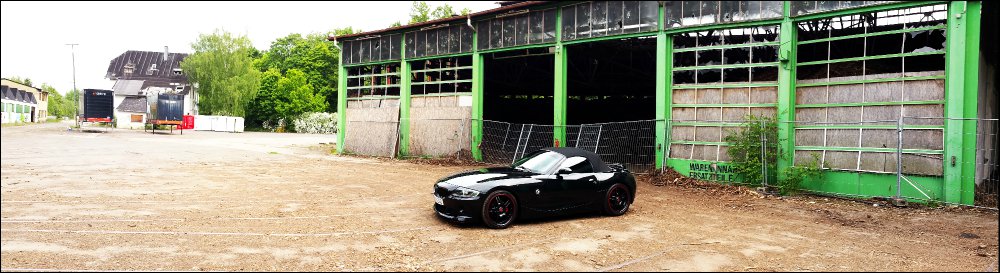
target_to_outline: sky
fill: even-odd
[[[7,79],[16,76],[30,78],[36,88],[45,83],[64,93],[73,88],[73,51],[69,45],[75,42],[76,84],[78,89],[91,88],[110,89],[114,82],[104,78],[109,61],[128,50],[163,51],[166,45],[174,53],[193,53],[190,46],[200,34],[212,33],[216,29],[247,35],[257,49],[266,50],[274,40],[292,33],[304,34],[327,31],[348,26],[366,31],[382,29],[397,21],[407,22],[412,2],[407,1],[389,2],[339,1],[305,2],[284,1],[280,2],[200,2],[196,1],[174,2],[14,2],[2,1],[0,5],[0,34],[3,39],[0,48],[0,76]],[[467,7],[475,12],[497,7],[496,1],[426,1],[432,8],[446,3],[452,6],[455,13]]]

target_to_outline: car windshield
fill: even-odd
[[[552,169],[565,157],[561,154],[549,151],[543,151],[541,152],[537,152],[522,159],[514,164],[515,168],[539,174],[545,174]]]

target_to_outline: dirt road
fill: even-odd
[[[2,128],[2,247],[2,269],[6,271],[71,270],[354,270],[593,271],[996,271],[998,222],[997,213],[959,209],[898,209],[817,197],[773,198],[712,193],[697,189],[641,184],[632,211],[614,219],[586,214],[547,221],[519,222],[507,230],[491,230],[476,226],[458,226],[437,220],[432,210],[431,186],[439,177],[470,167],[449,167],[329,155],[331,136],[254,133],[239,134],[199,132],[169,135],[154,135],[120,130],[107,134],[65,132],[65,123]]]

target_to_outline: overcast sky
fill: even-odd
[[[30,78],[37,88],[45,82],[63,93],[73,88],[71,48],[65,44],[76,43],[76,76],[77,88],[111,88],[114,82],[104,78],[109,61],[128,50],[162,51],[166,45],[171,52],[193,53],[189,45],[202,33],[210,33],[219,28],[235,33],[247,34],[257,49],[265,50],[274,39],[293,33],[325,32],[337,28],[350,26],[367,31],[385,28],[395,21],[407,22],[411,2],[348,2],[340,1],[318,2],[32,2],[5,2],[0,2],[0,34],[3,38],[0,48],[0,75],[5,78],[17,76]],[[427,1],[432,8],[447,2],[457,12],[467,7],[475,12],[497,7],[494,1]]]

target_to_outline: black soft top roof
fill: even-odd
[[[577,148],[569,147],[551,147],[549,148],[545,148],[542,150],[550,151],[562,154],[568,158],[578,156],[583,157],[590,161],[593,167],[595,172],[608,172],[612,171],[600,157],[600,156],[595,153],[585,150]]]

